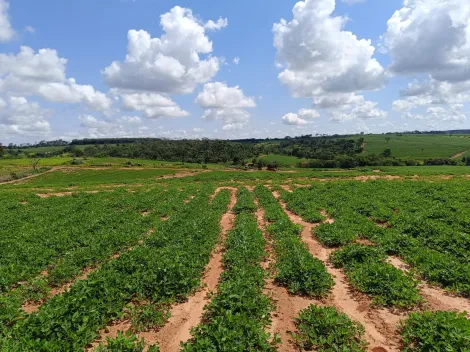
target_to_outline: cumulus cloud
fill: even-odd
[[[428,79],[419,81],[414,81],[408,84],[408,87],[400,92],[401,97],[402,98],[393,102],[393,108],[398,111],[408,111],[422,106],[444,104],[463,104],[470,101],[470,81],[458,82],[441,82],[429,77]]]
[[[0,0],[0,42],[6,42],[10,40],[14,37],[15,33],[12,26],[10,22],[9,16],[8,14],[9,4],[7,0]]]
[[[470,6],[467,0],[405,0],[402,8],[396,11],[387,24],[387,31],[383,36],[383,47],[388,50],[392,58],[391,70],[398,74],[429,73],[433,79],[440,81],[464,81],[470,79]]]
[[[102,112],[111,108],[112,102],[104,93],[97,91],[90,85],[80,85],[72,78],[66,79],[66,68],[67,60],[59,57],[57,52],[52,49],[40,49],[37,53],[29,47],[23,46],[17,55],[11,54],[0,54],[0,92],[12,94],[33,95],[38,96],[50,102],[63,103],[77,103],[84,102],[91,108]]]
[[[313,109],[301,109],[296,113],[289,113],[285,115],[281,118],[283,124],[290,125],[295,125],[299,126],[304,125],[311,123],[312,122],[308,120],[314,119],[320,117],[320,113],[317,110]]]
[[[128,35],[128,54],[123,62],[115,61],[103,70],[105,80],[110,86],[120,88],[165,93],[178,93],[185,94],[193,92],[197,85],[207,82],[212,79],[219,70],[222,59],[210,55],[213,49],[212,43],[206,33],[206,29],[214,30],[219,29],[227,25],[227,21],[223,19],[202,23],[189,9],[176,6],[167,13],[163,14],[160,21],[164,34],[159,38],[152,38],[150,34],[143,30],[129,30]],[[202,59],[201,55],[208,55]]]
[[[375,49],[371,44],[371,40],[359,39],[353,33],[343,30],[348,18],[332,15],[335,9],[335,0],[306,0],[297,2],[293,9],[293,19],[289,22],[283,19],[273,27],[274,39],[274,45],[277,50],[278,66],[285,68],[279,75],[280,81],[289,88],[294,97],[305,97],[312,98],[315,104],[320,104],[332,94],[336,103],[341,104],[351,98],[351,94],[360,91],[377,89],[382,87],[384,83],[384,69],[378,61],[373,57]]]
[[[292,113],[288,113],[281,118],[282,122],[287,125],[304,125],[309,123],[310,122],[304,119],[300,118],[299,118],[298,114]]]
[[[37,136],[50,134],[50,125],[47,119],[52,114],[51,110],[44,109],[36,102],[30,102],[24,97],[16,97],[12,96],[6,101],[0,98],[0,131],[4,134],[14,134],[26,136]]]
[[[202,118],[209,121],[220,120],[224,122],[223,130],[233,130],[243,128],[249,120],[251,114],[245,109],[257,107],[254,98],[245,96],[239,86],[229,87],[225,83],[219,82],[214,82],[205,84],[202,91],[197,95],[195,102],[201,107],[206,109]]]
[[[377,103],[370,101],[363,100],[362,103],[346,107],[340,109],[332,110],[328,113],[330,121],[335,122],[342,122],[354,120],[385,119],[388,115],[388,113],[378,108],[377,107]]]
[[[128,110],[132,110],[142,112],[148,118],[171,117],[184,117],[190,114],[186,111],[182,110],[176,103],[169,98],[160,94],[154,93],[134,93],[130,94],[122,94],[121,97],[123,101],[123,107]]]
[[[218,82],[215,82],[204,85],[203,89],[198,95],[196,99],[197,104],[204,108],[250,108],[257,107],[254,98],[245,96],[239,86],[232,87],[228,87],[226,83]]]
[[[237,65],[240,63],[240,58],[239,57],[235,57],[233,60],[233,62],[236,66]]]
[[[392,60],[390,70],[397,75],[411,76],[415,75],[422,77],[424,73],[428,78],[413,81],[404,89],[400,92],[401,98],[393,102],[393,109],[402,112],[404,117],[417,120],[430,121],[431,127],[437,127],[441,121],[464,121],[466,115],[462,110],[461,104],[470,103],[470,6],[466,0],[405,0],[402,8],[396,11],[387,23],[387,31],[383,36],[382,48],[390,53]]]

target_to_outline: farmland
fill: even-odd
[[[0,351],[297,351],[469,351],[470,282],[469,179],[464,167],[389,167],[378,170],[267,172],[162,168],[76,167],[55,167],[44,174],[0,186],[0,245]]]

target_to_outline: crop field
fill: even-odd
[[[411,167],[356,170],[341,172],[315,171],[280,172],[188,169],[56,167],[46,173],[0,185],[0,352],[110,351],[114,352],[241,351],[346,351],[359,352],[470,351],[470,173],[463,167]]]
[[[380,154],[385,149],[391,149],[393,157],[418,159],[435,158],[460,158],[465,156],[469,156],[470,148],[470,135],[439,135],[419,134],[415,135],[405,134],[390,134],[388,135],[370,135],[364,136],[365,145],[364,146],[365,154]]]

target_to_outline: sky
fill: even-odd
[[[31,143],[43,140],[114,137],[211,138],[223,139],[281,137],[309,134],[340,134],[457,129],[470,128],[470,2],[463,0],[258,0],[221,1],[158,0],[0,0],[0,143]]]

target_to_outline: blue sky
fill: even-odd
[[[470,5],[462,0],[367,0],[363,1],[339,0],[270,1],[264,0],[229,2],[222,1],[112,0],[61,1],[57,0],[0,0],[0,142],[32,142],[44,139],[66,138],[141,136],[175,138],[230,138],[269,137],[313,133],[345,133],[470,128],[467,118],[470,95]],[[129,42],[135,49],[133,59],[126,60]],[[136,34],[129,40],[128,32]]]

